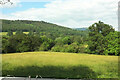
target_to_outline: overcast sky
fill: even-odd
[[[24,0],[10,0],[14,2],[14,4],[12,5],[9,3],[3,6],[0,6],[0,9],[2,9],[2,13],[0,13],[0,18],[3,19],[11,19],[28,20],[37,20],[41,21],[42,20],[48,22],[54,23],[60,25],[72,28],[77,28],[88,27],[94,23],[100,21],[104,21],[102,22],[112,25],[117,31],[118,27],[117,13],[118,7],[118,1],[120,0],[28,0],[25,2],[22,1]]]

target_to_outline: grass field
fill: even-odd
[[[7,35],[7,32],[0,32],[0,35]]]
[[[0,35],[7,35],[8,32],[0,32]],[[28,34],[30,32],[24,32],[22,33]],[[16,32],[13,32],[14,35]]]
[[[3,76],[9,75],[20,76],[27,76],[32,75],[30,76],[35,77],[35,75],[41,75],[42,77],[57,78],[118,78],[118,57],[116,56],[103,56],[99,55],[83,54],[68,53],[50,52],[24,52],[26,53],[3,54],[2,57]]]

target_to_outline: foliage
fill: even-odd
[[[54,48],[53,46],[51,50],[57,52],[68,52],[71,53],[69,52],[76,53],[85,52],[86,48],[83,43],[81,46],[79,43],[75,42],[69,45],[68,44],[62,45],[55,45]]]
[[[118,32],[110,32],[105,38],[106,40],[108,45],[106,46],[105,50],[105,54],[110,55],[119,55],[120,53],[120,45],[119,47],[120,43],[119,44],[120,40],[120,35],[118,35]],[[119,42],[118,43],[118,41],[119,41]]]
[[[96,23],[89,27],[89,32],[90,30],[89,35],[89,44],[88,42],[89,46],[90,53],[97,54],[102,54],[103,55],[108,54],[107,49],[106,51],[106,46],[107,48],[110,44],[110,42],[106,40],[109,38],[112,38],[112,36],[109,36],[110,32],[114,32],[113,33],[116,31],[112,28],[113,27],[107,24],[103,24],[105,23],[98,21],[100,22]],[[116,37],[115,39],[117,39]]]
[[[46,37],[47,36],[43,36],[41,37],[42,39],[42,44],[39,49],[41,51],[46,51],[51,50],[51,49],[54,45],[54,41],[53,40]]]
[[[61,52],[61,51],[63,47],[61,46],[57,46],[59,45],[52,47],[51,51],[57,52]]]
[[[66,44],[70,45],[71,43],[70,37],[64,37],[62,40],[63,45],[64,44]]]
[[[78,36],[86,36],[87,38],[88,34],[85,34],[89,32],[87,31],[80,31],[69,28],[62,26],[61,26],[54,24],[42,21],[35,21],[21,20],[2,20],[2,32],[10,32],[8,31],[17,32],[30,32],[31,35],[31,32],[35,32],[37,34],[42,36],[45,35],[49,38],[54,39],[58,37],[71,36],[71,35],[73,36],[77,35],[76,36],[80,35]]]
[[[12,30],[11,32],[10,30],[7,34],[7,36],[12,36],[13,34]]]
[[[1,52],[6,53],[10,53],[13,52],[11,53],[16,52],[23,52],[30,51],[34,51],[39,47],[41,43],[41,39],[40,38],[36,36],[31,36],[33,35],[29,36],[28,35],[21,33],[23,34],[18,34],[8,37],[9,38],[3,37],[2,45],[3,43],[3,51]]]
[[[21,31],[16,31],[15,35],[16,34],[23,34],[23,32]]]
[[[89,27],[89,32],[90,30],[89,36],[93,36],[99,33],[103,35],[104,36],[105,36],[111,32],[114,32],[114,30],[112,26],[107,24],[102,23],[104,22],[99,21],[98,23],[94,23],[93,25]]]
[[[78,53],[79,47],[79,46],[73,43],[73,44],[65,46],[64,45],[65,52],[69,52]]]
[[[9,48],[8,41],[8,37],[2,36],[2,53],[6,53],[10,50],[8,50]]]
[[[100,21],[97,23],[95,23],[89,27],[89,31],[88,29],[84,30],[77,30],[68,28],[54,24],[42,21],[36,21],[18,20],[3,20],[3,31],[7,31],[6,32],[2,32],[8,35],[4,35],[2,40],[3,44],[3,47],[2,52],[5,53],[19,52],[38,51],[47,51],[64,52],[83,53],[83,52],[91,54],[108,55],[120,55],[120,36],[118,36],[118,33],[120,32],[115,31],[111,25],[105,24],[104,23]],[[88,45],[86,48],[85,45]]]

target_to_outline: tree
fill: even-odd
[[[8,37],[4,36],[2,38],[2,53],[7,53],[9,48],[7,47],[9,46],[8,41]]]
[[[32,35],[21,34],[17,34],[12,36],[11,36],[7,38],[3,38],[3,43],[2,41],[3,45],[3,52],[5,53],[9,53],[22,52],[33,51],[38,50],[42,42],[40,37]]]
[[[8,31],[7,36],[12,36],[13,34],[13,32],[12,31]]]
[[[107,55],[116,55],[116,56],[120,54],[120,45],[119,47],[120,43],[119,42],[120,38],[118,34],[118,32],[110,32],[105,38],[107,42],[108,45],[105,47],[105,52],[103,52]]]
[[[19,34],[23,34],[23,32],[21,31],[16,31],[16,35]]]
[[[51,49],[54,45],[54,41],[53,40],[48,38],[45,36],[43,36],[42,39],[42,43],[39,49],[41,51],[47,51]]]
[[[30,35],[29,34],[28,39],[30,42],[30,51],[40,50],[39,49],[40,45],[42,44],[42,39],[38,36]]]
[[[89,44],[88,42],[90,53],[99,54],[104,54],[104,50],[105,46],[107,46],[106,42],[105,44],[106,40],[105,42],[105,36],[107,36],[110,32],[114,32],[115,30],[112,28],[113,27],[107,24],[102,23],[104,22],[99,21],[98,23],[94,23],[93,25],[89,27],[89,32],[90,30],[89,35]]]
[[[35,32],[31,31],[27,34],[30,35],[34,35],[34,33]]]
[[[70,38],[71,37],[64,37],[62,40],[63,44],[68,44],[68,45],[72,43],[72,42]]]
[[[89,32],[90,30],[89,36],[96,35],[98,33],[103,34],[101,35],[105,36],[111,32],[114,32],[115,31],[111,25],[105,24],[103,22],[99,21],[98,23],[94,23],[93,25],[89,27]]]

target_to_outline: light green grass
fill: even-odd
[[[0,32],[0,35],[7,35],[7,32]]]
[[[118,57],[116,56],[106,56],[98,55],[82,54],[68,53],[50,52],[24,52],[26,53],[21,53],[7,54],[3,54],[2,57],[3,75],[4,76],[10,74],[8,75],[23,76],[28,76],[30,75],[34,77],[39,74],[40,75],[44,77],[48,77],[63,78],[117,78],[118,74]]]
[[[7,35],[8,32],[0,32],[0,35],[5,35],[3,36]],[[22,33],[28,34],[30,32],[24,32]],[[16,32],[13,32],[14,36]]]

